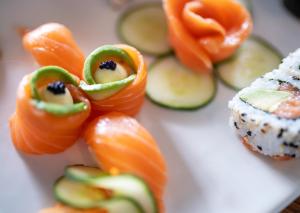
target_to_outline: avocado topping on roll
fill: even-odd
[[[292,119],[300,117],[300,90],[289,83],[285,82],[279,82],[279,86],[277,90],[269,89],[256,89],[245,92],[240,95],[240,99],[256,108],[276,115],[283,118]]]
[[[76,113],[88,109],[85,103],[78,100],[73,95],[78,86],[78,79],[74,76],[70,74],[65,70],[59,67],[55,66],[47,66],[39,69],[35,71],[32,75],[30,82],[30,86],[32,97],[32,103],[39,109],[58,116],[62,116]]]
[[[122,49],[112,45],[105,45],[98,48],[91,53],[87,58],[84,65],[84,71],[83,76],[85,81],[80,81],[80,88],[88,94],[92,99],[97,100],[102,100],[111,96],[115,94],[120,91],[134,81],[136,74],[136,69],[134,63],[132,59],[127,52]]]

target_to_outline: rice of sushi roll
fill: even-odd
[[[248,87],[240,91],[229,103],[229,107],[231,111],[230,124],[241,138],[243,143],[250,149],[259,153],[270,156],[276,159],[285,160],[300,157],[300,48],[283,60],[282,64],[278,68],[256,80]]]

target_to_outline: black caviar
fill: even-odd
[[[54,81],[56,82],[49,83],[47,86],[47,90],[54,94],[65,94],[65,84],[63,82],[59,81]]]
[[[114,61],[110,60],[108,61],[102,62],[99,66],[100,69],[104,69],[115,70],[117,65]]]
[[[299,146],[293,143],[288,143],[285,141],[284,140],[283,145],[286,146],[297,149]]]

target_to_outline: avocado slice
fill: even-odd
[[[64,105],[51,103],[43,102],[45,101],[32,100],[32,103],[36,108],[47,112],[53,114],[57,116],[63,116],[73,114],[86,110],[87,108],[86,104],[83,102],[76,103],[71,105]]]
[[[102,100],[110,96],[111,96],[127,86],[131,83],[133,82],[136,77],[136,74],[132,74],[126,78],[118,81],[110,82],[102,84],[93,84],[91,85],[87,84],[83,81],[81,81],[79,87],[91,97],[92,99],[97,100]]]
[[[276,110],[279,105],[280,104],[285,101],[293,95],[290,92],[286,91],[280,91],[268,89],[255,89],[243,93],[240,95],[240,99],[256,108],[260,109],[267,112],[272,112]]]
[[[72,104],[67,104],[65,105],[46,102],[41,99],[38,88],[38,83],[44,79],[52,79],[59,80],[65,83],[71,84],[78,87],[78,81],[76,77],[70,74],[64,69],[57,66],[46,66],[39,69],[32,73],[31,79],[29,83],[31,91],[32,96],[32,100],[31,102],[36,108],[57,116],[64,116],[77,113],[86,110],[88,106],[84,102],[80,102]]]
[[[41,99],[39,94],[37,86],[38,82],[44,79],[51,78],[55,78],[64,82],[65,83],[74,84],[72,85],[78,86],[78,83],[75,77],[68,73],[69,72],[60,67],[56,66],[46,66],[38,69],[32,74],[32,77],[30,81],[30,85],[32,96],[35,100],[36,99],[40,100]]]
[[[95,64],[103,59],[111,57],[115,57],[120,59],[127,63],[133,71],[135,71],[135,67],[134,63],[132,59],[127,52],[122,49],[112,45],[105,45],[96,49],[87,57],[85,61],[83,70],[84,74],[83,76],[85,81],[89,84],[92,85],[92,84],[96,84],[96,82],[93,75],[93,69],[95,66]]]

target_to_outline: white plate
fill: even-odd
[[[233,97],[235,92],[219,84],[217,96],[213,102],[206,107],[195,112],[172,111],[161,108],[147,101],[138,119],[156,138],[167,160],[169,173],[169,180],[165,197],[167,212],[172,213],[217,212],[243,213],[264,212],[277,212],[300,194],[300,160],[284,162],[275,161],[265,157],[254,154],[243,147],[228,126],[228,116],[227,101]],[[54,202],[51,189],[53,183],[62,173],[65,165],[78,163],[95,164],[88,153],[85,144],[81,141],[62,154],[45,156],[31,156],[20,154],[13,147],[9,134],[8,119],[15,107],[15,94],[17,85],[22,76],[37,67],[31,58],[22,48],[20,39],[16,33],[16,27],[21,26],[35,27],[43,23],[53,21],[62,23],[68,26],[74,34],[76,39],[86,54],[101,44],[118,42],[115,32],[115,22],[118,16],[118,12],[112,10],[104,0],[53,0],[49,1],[31,0],[24,1],[10,0],[2,0],[0,4],[0,46],[3,52],[3,56],[0,69],[0,179],[0,213],[33,213],[44,207],[51,206]],[[271,42],[285,54],[299,47],[300,23],[286,12],[277,0],[254,0],[255,32]]]

